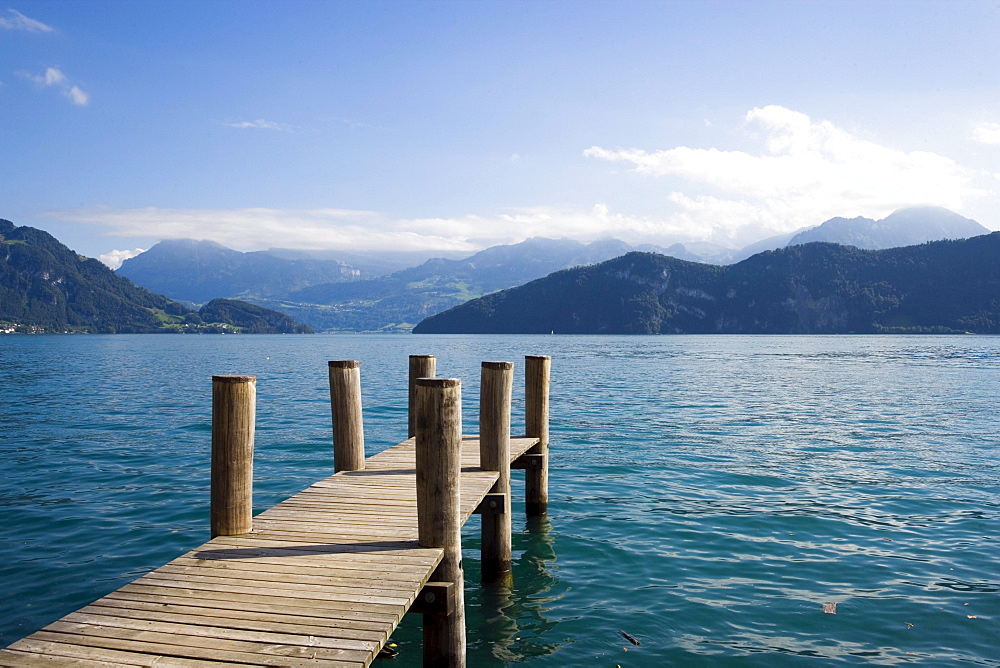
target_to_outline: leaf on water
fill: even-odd
[[[837,605],[836,602],[828,602],[822,604],[822,609],[825,614],[836,614],[836,609]]]

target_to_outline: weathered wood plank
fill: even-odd
[[[235,667],[245,668],[252,664],[217,661],[209,661],[140,653],[50,641],[36,641],[33,636],[14,643],[19,649],[8,648],[0,651],[0,666],[86,666],[90,668],[101,666],[167,666],[173,668],[197,668],[210,667],[214,668]]]
[[[251,569],[221,568],[214,566],[220,562],[202,562],[210,565],[184,566],[173,562],[156,570],[157,573],[187,576],[202,576],[223,577],[232,582],[243,580],[254,582],[289,583],[327,585],[347,589],[359,589],[369,590],[375,587],[382,591],[409,591],[419,578],[393,579],[379,577],[376,580],[374,571],[369,571],[370,578],[354,578],[341,572],[336,574],[322,572],[318,573],[304,573],[288,570],[271,570],[264,568]],[[388,575],[381,571],[378,575]]]
[[[213,624],[193,624],[189,622],[174,622],[160,619],[152,620],[116,615],[111,616],[77,611],[50,626],[52,630],[75,633],[85,632],[91,629],[122,629],[124,633],[135,631],[148,631],[174,637],[185,636],[292,646],[304,646],[352,652],[363,652],[365,657],[377,646],[377,642],[331,636],[242,629]]]
[[[403,580],[408,581],[412,579],[411,573],[418,573],[424,570],[424,565],[395,565],[391,572],[379,574],[363,564],[353,564],[340,558],[335,564],[328,561],[319,560],[307,561],[299,558],[292,561],[276,558],[258,557],[243,559],[199,559],[183,556],[168,564],[181,567],[189,566],[203,568],[216,568],[230,570],[245,570],[253,572],[262,572],[273,571],[287,573],[299,573],[319,577],[324,577],[367,578],[375,576],[389,580]]]
[[[97,648],[129,651],[171,657],[237,664],[241,663],[262,666],[338,666],[345,667],[368,665],[363,662],[315,657],[304,648],[277,647],[250,643],[227,643],[213,640],[202,641],[202,645],[172,644],[172,641],[183,641],[187,639],[155,634],[134,634],[129,638],[119,638],[112,635],[78,635],[41,630],[29,638],[45,641],[86,646]],[[231,644],[239,645],[240,649],[232,649]]]
[[[172,574],[157,570],[135,582],[141,584],[160,586],[202,588],[218,591],[223,590],[235,593],[279,593],[284,596],[295,597],[303,596],[310,598],[338,600],[342,599],[384,605],[407,605],[410,601],[410,597],[406,595],[393,596],[379,586],[374,586],[367,590],[319,583],[298,583],[263,581],[226,577],[217,577],[194,574]]]
[[[244,630],[271,631],[335,638],[347,638],[371,641],[385,641],[385,636],[382,631],[361,629],[350,623],[337,625],[334,620],[290,614],[281,615],[254,613],[239,610],[202,608],[193,606],[156,604],[136,601],[126,601],[102,599],[99,604],[93,604],[78,611],[84,614],[109,616],[210,626],[217,626]]]
[[[238,611],[285,616],[307,616],[325,619],[324,623],[347,624],[351,627],[368,630],[384,628],[394,623],[396,616],[391,614],[378,614],[362,610],[350,610],[325,602],[295,601],[278,597],[249,597],[222,593],[213,596],[210,592],[195,592],[183,595],[171,592],[165,596],[160,589],[154,589],[152,593],[138,589],[121,589],[101,599],[97,603],[111,605],[110,601],[141,602],[165,606],[194,606],[225,611]]]

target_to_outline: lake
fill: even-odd
[[[962,665],[1000,665],[1000,338],[973,336],[662,336],[658,337],[379,335],[251,336],[7,336],[0,337],[0,510],[4,516],[0,536],[0,645],[8,644],[208,540],[211,374],[245,373],[258,375],[255,506],[260,511],[333,472],[326,360],[359,359],[361,364],[367,450],[370,455],[406,438],[408,354],[437,354],[438,375],[463,379],[465,432],[476,432],[480,361],[515,361],[514,433],[523,431],[523,355],[552,355],[550,507],[547,521],[525,522],[522,475],[515,471],[514,590],[497,592],[479,587],[478,518],[472,517],[464,532],[470,661],[471,666],[794,666],[808,663]],[[420,666],[419,619],[407,619],[393,638],[401,655],[387,666]],[[633,646],[618,631],[642,641]]]

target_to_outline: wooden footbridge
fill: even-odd
[[[423,613],[425,666],[465,666],[465,627],[460,528],[473,513],[483,514],[483,579],[496,581],[510,577],[511,549],[510,468],[526,468],[526,510],[532,516],[546,513],[549,357],[528,356],[525,365],[526,437],[510,437],[512,362],[483,362],[479,436],[462,436],[460,381],[436,377],[433,356],[410,356],[410,439],[365,460],[360,397],[360,369],[357,361],[329,362],[336,473],[255,517],[250,517],[256,380],[253,376],[213,376],[212,501],[212,541],[0,651],[1,666],[220,666],[367,666],[375,659],[406,612]]]

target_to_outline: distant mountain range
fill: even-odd
[[[563,268],[602,261],[629,252],[633,247],[618,240],[604,240],[586,244],[571,240],[535,238],[513,245],[492,247],[461,260],[438,258],[380,277],[367,277],[362,270],[337,260],[291,259],[274,255],[275,251],[243,253],[207,241],[179,240],[161,242],[142,254],[125,261],[118,271],[148,289],[197,305],[215,297],[238,298],[285,313],[320,330],[361,331],[408,331],[422,318],[486,293],[524,283]]]
[[[654,254],[632,253],[600,264],[561,271],[519,287],[484,296],[424,320],[413,329],[414,333],[613,333],[621,334],[710,333],[772,334],[785,333],[1000,333],[1000,231],[979,237],[882,250],[869,250],[829,243],[816,242],[760,253],[734,265],[720,266],[694,263]]]
[[[748,257],[758,252],[820,240],[873,249],[887,248],[947,238],[964,238],[989,232],[981,225],[945,209],[929,207],[901,209],[882,220],[834,218],[818,226],[760,242],[739,251],[703,244],[675,244],[665,248],[647,245],[636,247],[612,238],[585,244],[576,241],[533,238],[517,244],[492,247],[463,259],[435,258],[414,266],[378,276],[373,273],[408,256],[396,254],[380,266],[374,255],[342,254],[340,259],[329,250],[319,257],[316,252],[276,250],[242,253],[210,242],[186,240],[165,241],[124,263],[118,271],[146,288],[189,303],[200,304],[217,297],[238,298],[288,314],[320,331],[409,331],[416,322],[474,298],[525,283],[562,269],[601,262],[636,250],[654,252],[684,260],[722,263]]]
[[[0,332],[80,332],[113,333],[187,332],[198,333],[227,332],[295,333],[312,331],[308,327],[292,321],[288,316],[247,303],[215,300],[196,311],[165,297],[136,286],[126,278],[115,273],[97,260],[80,256],[44,231],[0,219]]]
[[[936,240],[969,238],[991,232],[979,223],[941,207],[923,206],[900,209],[883,219],[877,220],[861,217],[849,219],[838,217],[826,221],[820,225],[752,244],[733,256],[735,260],[741,260],[763,251],[821,241],[873,250],[908,246]]]
[[[318,329],[381,331],[408,330],[423,318],[474,298],[507,287],[515,286],[564,268],[597,262],[628,252],[631,247],[617,240],[599,241],[587,244],[565,239],[532,238],[518,244],[492,247],[461,260],[432,259],[418,266],[370,280],[313,286],[290,293],[286,299],[258,302],[288,313]]]

